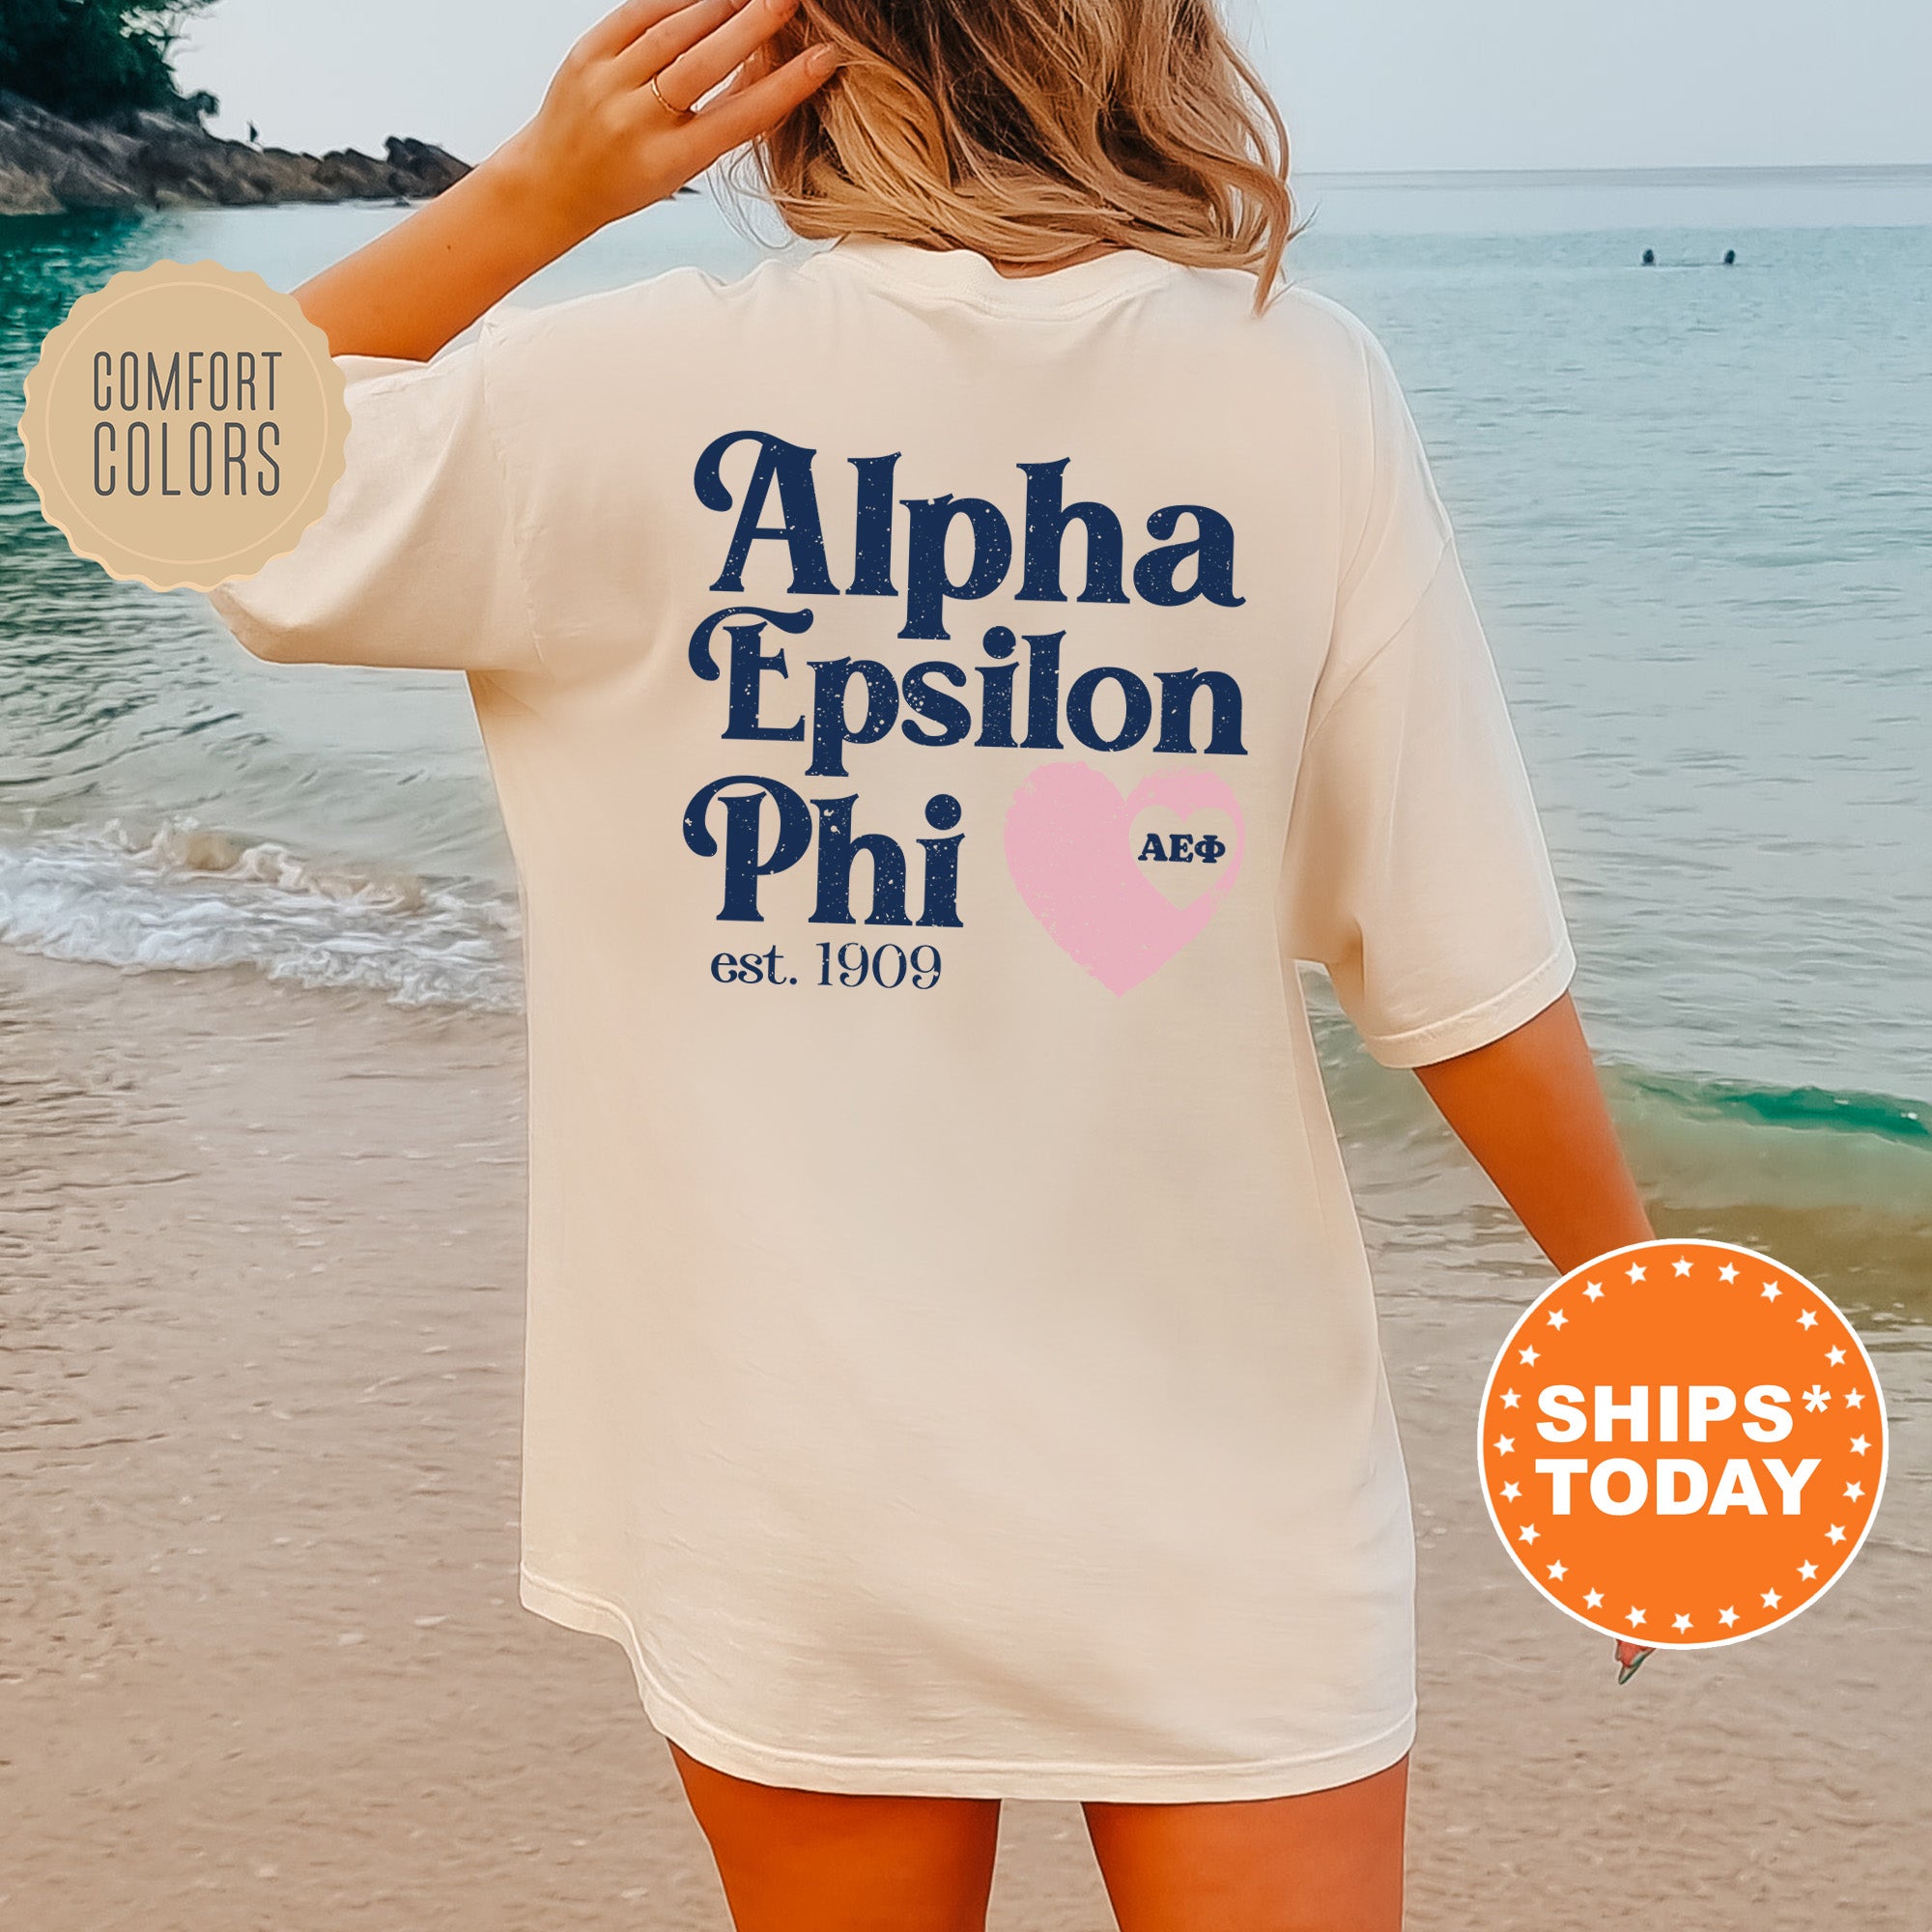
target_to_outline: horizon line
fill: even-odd
[[[1586,167],[1464,168],[1311,168],[1297,172],[1303,181],[1343,182],[1359,185],[1411,185],[1423,184],[1472,185],[1581,185],[1600,184],[1676,185],[1729,185],[1746,177],[1757,181],[1815,182],[1824,179],[1852,183],[1915,176],[1932,181],[1932,161],[1743,164],[1739,163]]]

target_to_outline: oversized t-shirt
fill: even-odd
[[[691,270],[549,307],[505,311],[428,364],[344,357],[353,421],[344,478],[295,552],[213,594],[220,616],[259,657],[466,671],[520,877],[528,1043],[529,1207],[522,1601],[548,1618],[622,1643],[651,1720],[698,1759],[757,1781],[833,1791],[1169,1802],[1270,1797],[1345,1783],[1397,1761],[1413,1737],[1412,1531],[1362,1244],[1321,1083],[1294,961],[1319,961],[1374,1056],[1401,1067],[1468,1052],[1523,1024],[1564,991],[1573,961],[1516,741],[1413,422],[1378,342],[1342,308],[1291,287],[1253,314],[1253,278],[1125,253],[1015,280],[976,255],[856,239],[725,283]]]

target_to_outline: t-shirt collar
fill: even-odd
[[[941,298],[952,298],[980,308],[1021,313],[1065,312],[1148,287],[1178,271],[1174,264],[1139,250],[1119,249],[1068,267],[1028,276],[1004,276],[983,255],[966,248],[943,250],[869,236],[845,236],[824,252],[824,259]]]

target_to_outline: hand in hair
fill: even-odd
[[[678,8],[672,0],[629,0],[581,38],[554,77],[537,116],[492,159],[522,175],[524,193],[577,239],[668,196],[728,153],[776,124],[822,84],[837,61],[830,48],[808,48],[774,71],[763,71],[765,45],[793,14],[797,0],[699,0]],[[728,82],[733,83],[695,113],[689,111]]]
[[[830,47],[811,46],[774,68],[766,45],[796,11],[797,0],[626,0],[574,44],[531,121],[466,177],[390,230],[295,291],[305,315],[327,334],[332,353],[427,359],[521,283],[600,228],[669,195],[734,149],[774,127],[822,84],[838,63]]]

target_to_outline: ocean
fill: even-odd
[[[1932,1319],[1932,169],[1337,179],[1305,182],[1293,274],[1356,309],[1387,342],[1430,446],[1513,706],[1582,959],[1576,989],[1659,1226],[1766,1249],[1913,1348]],[[249,971],[335,999],[382,999],[406,1008],[514,1010],[520,999],[515,882],[461,677],[342,669],[291,674],[242,653],[195,596],[112,582],[42,522],[15,445],[0,478],[0,945],[150,973]],[[213,257],[288,287],[401,215],[393,206],[355,206],[0,219],[0,394],[12,421],[38,344],[76,298],[124,267]],[[1500,1210],[1476,1179],[1441,1159],[1443,1133],[1413,1082],[1370,1064],[1317,987],[1317,1020],[1339,1120],[1380,1239],[1466,1254],[1493,1243]],[[756,223],[696,195],[611,228],[512,298],[526,305],[632,279],[683,261],[730,273],[757,257]]]

